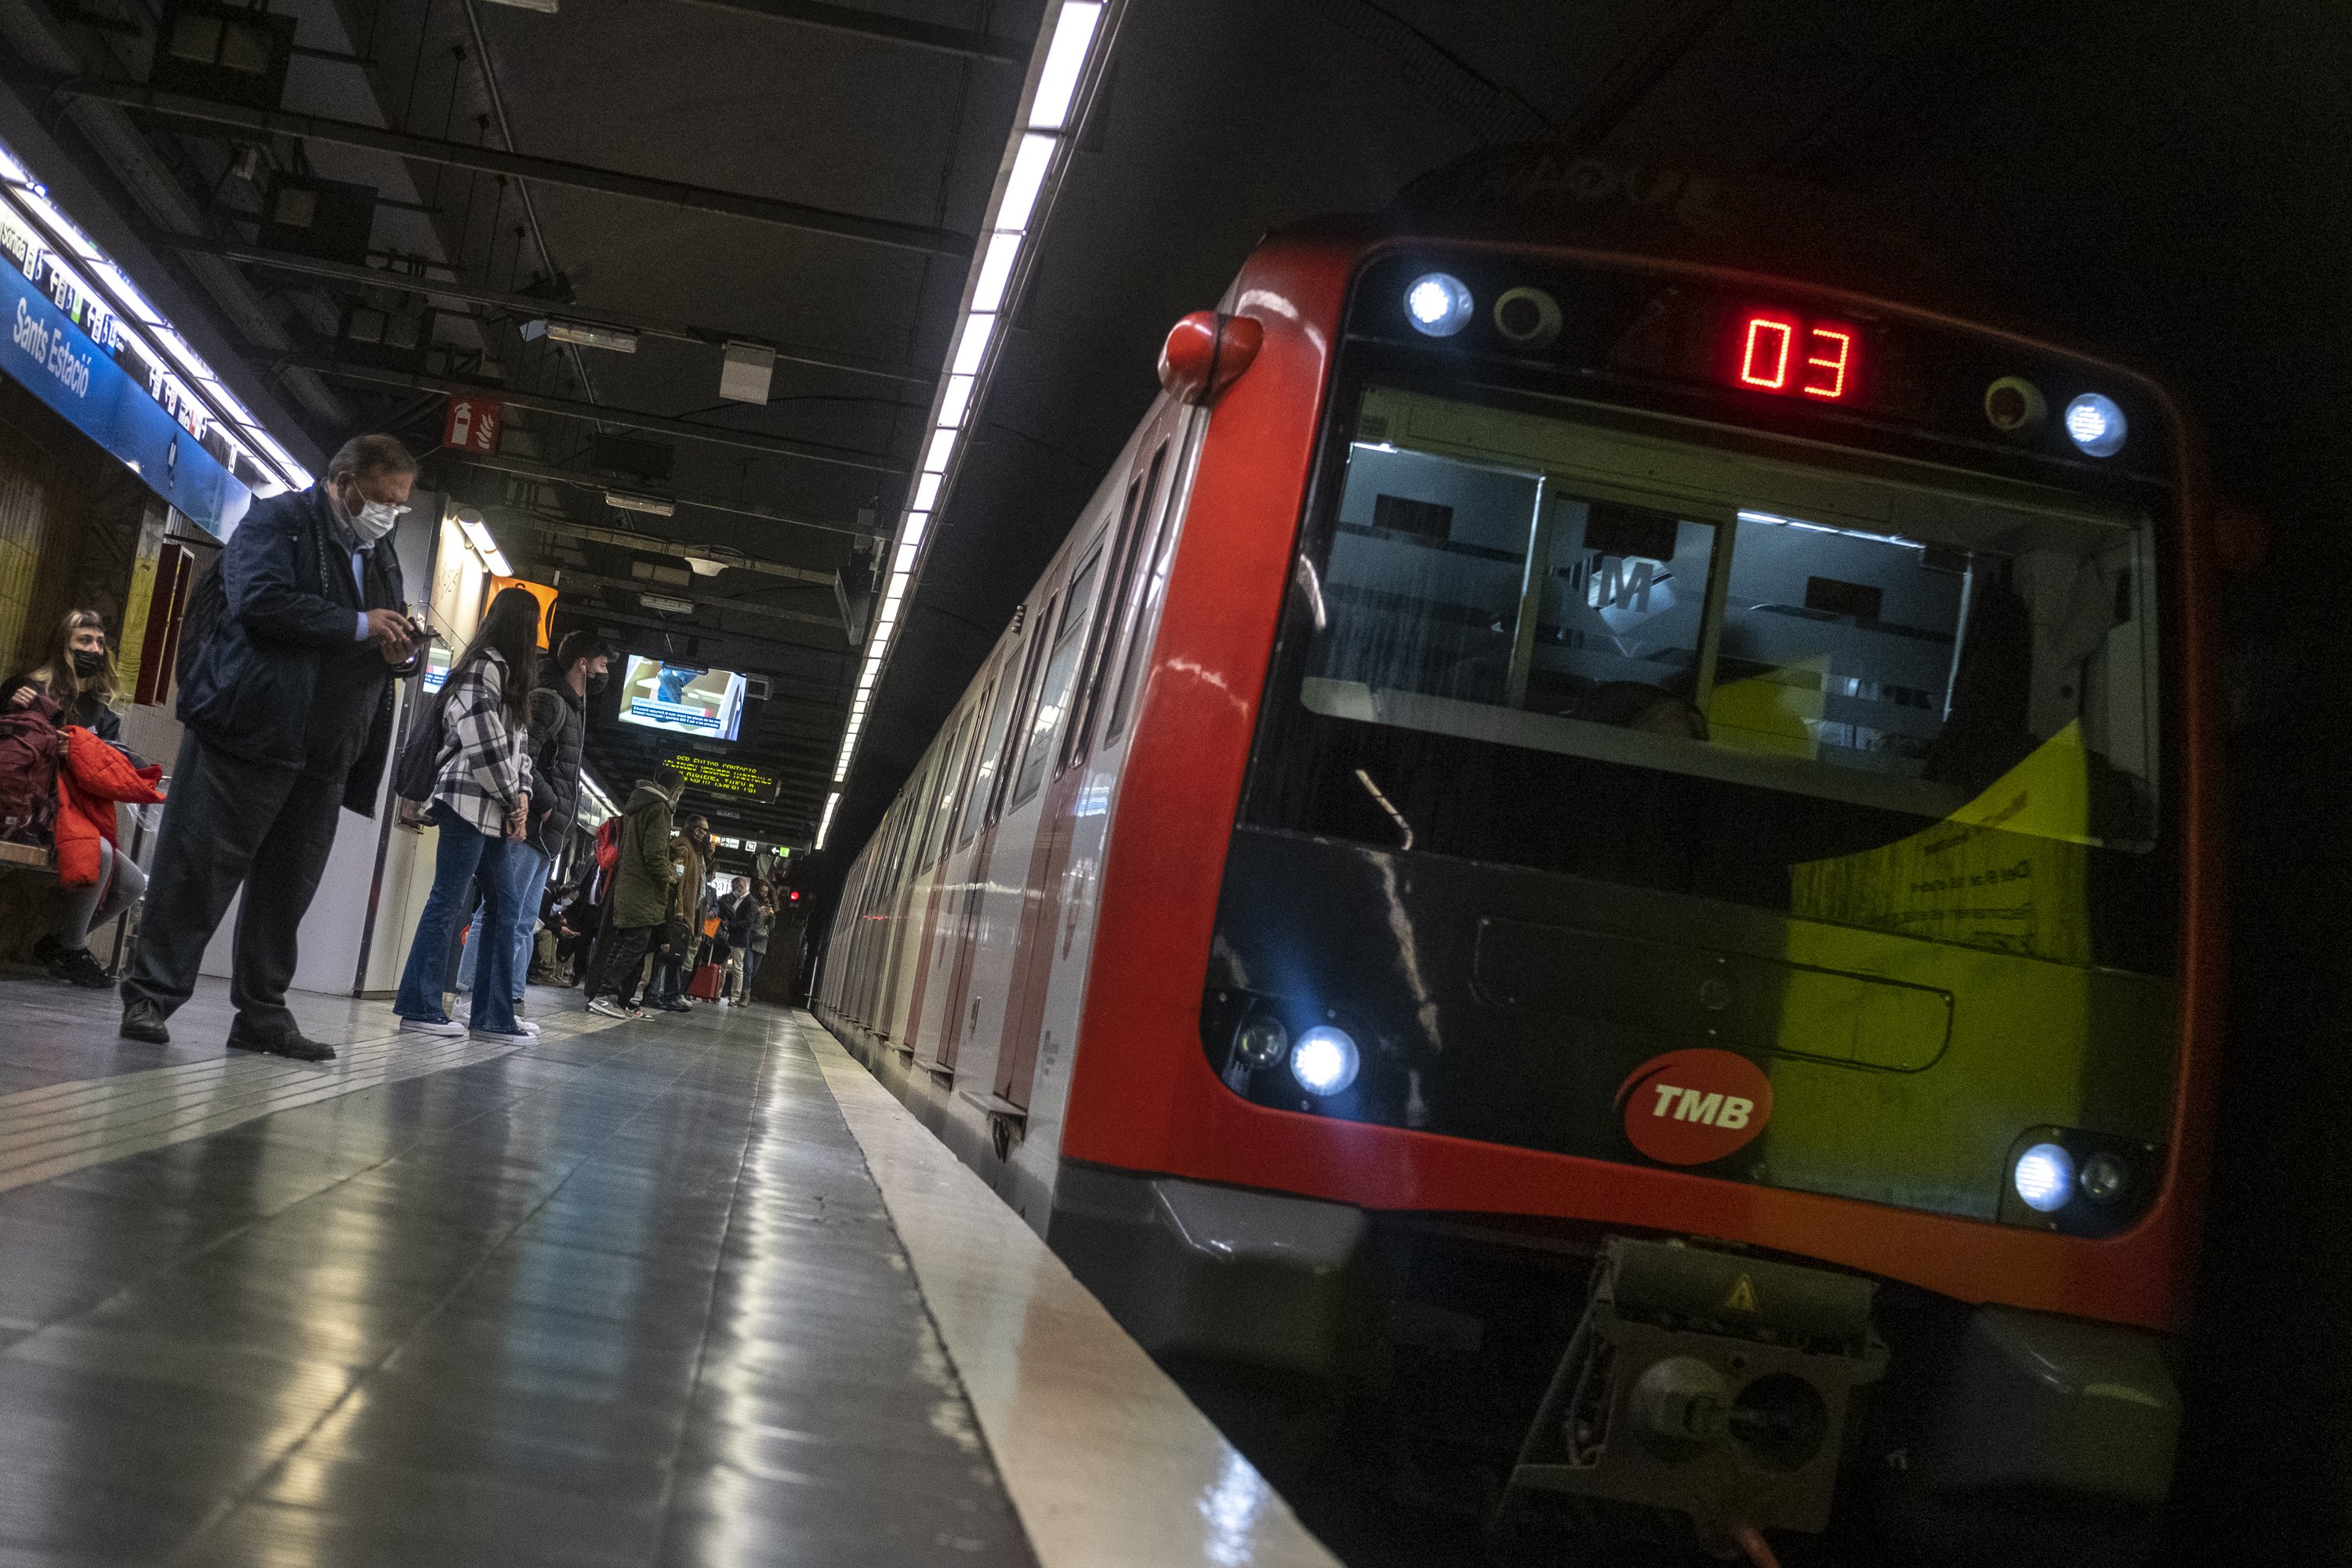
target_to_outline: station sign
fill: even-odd
[[[120,319],[102,302],[80,289],[41,243],[37,233],[10,208],[0,204],[0,248],[10,265],[0,265],[0,310],[8,329],[0,335],[0,370],[131,468],[150,489],[210,533],[225,537],[250,504],[251,494],[203,439],[210,418],[160,364],[151,364],[123,333]]]
[[[780,781],[774,776],[743,763],[681,752],[666,759],[667,764],[677,772],[688,786],[767,802],[774,802],[780,792]]]

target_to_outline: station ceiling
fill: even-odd
[[[506,399],[506,445],[494,458],[440,453],[436,477],[452,498],[478,507],[523,575],[562,582],[561,625],[600,625],[623,647],[767,677],[770,690],[730,754],[781,781],[773,804],[732,804],[719,831],[808,843],[824,806],[857,667],[862,577],[903,500],[1045,0],[267,0],[295,25],[295,48],[274,120],[156,93],[155,37],[175,0],[31,0],[0,10],[19,89],[34,98],[191,293],[209,300],[248,367],[323,450],[353,427],[385,426],[434,451],[450,392]],[[1157,345],[1178,314],[1213,303],[1266,227],[1326,213],[1378,209],[1411,177],[1482,145],[1557,138],[1653,149],[1910,203],[1928,193],[1969,252],[2053,328],[2114,343],[2194,384],[2223,384],[2256,306],[2210,298],[2213,272],[2276,252],[2279,205],[2316,200],[2326,172],[2283,169],[2265,149],[2339,132],[2290,89],[2342,48],[2318,20],[2252,29],[2205,9],[2098,5],[2024,12],[1982,0],[1859,6],[1809,0],[1125,0],[1103,78],[1048,220],[831,833],[835,867],[861,843],[1151,398]],[[275,251],[255,223],[279,182],[348,181],[377,194],[362,258],[340,263]],[[764,405],[719,396],[721,346],[732,337],[780,349]],[[633,353],[524,336],[527,321],[565,310],[639,327]],[[606,717],[591,760],[617,791],[667,747]],[[431,305],[430,353],[405,359],[354,339],[352,322]],[[671,516],[614,509],[607,489],[674,498]],[[545,161],[504,178],[469,149]],[[2084,268],[2132,271],[2134,289],[2104,289]],[[648,179],[693,193],[648,200]]]

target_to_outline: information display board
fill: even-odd
[[[781,788],[778,779],[747,764],[684,753],[667,758],[667,764],[677,772],[688,786],[764,801],[774,801]]]

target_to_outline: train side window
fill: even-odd
[[[1105,693],[1104,687],[1120,645],[1120,638],[1130,619],[1141,576],[1139,567],[1142,544],[1148,535],[1169,447],[1164,438],[1153,453],[1145,479],[1131,483],[1107,590],[1115,594],[1097,620],[1080,687],[1079,705],[1065,747],[1065,768],[1085,759]]]
[[[955,808],[969,758],[969,742],[981,704],[974,704],[959,718],[946,752],[943,770],[935,786],[934,804],[927,828],[926,866],[936,862],[948,847]]]
[[[996,821],[1002,810],[1018,742],[1024,731],[1024,718],[1034,698],[1033,679],[1042,671],[1044,652],[1059,605],[1059,595],[1049,596],[1044,611],[1031,626],[1017,682],[1008,683],[1008,721],[1002,750],[992,752],[995,772],[987,810],[989,822]]]
[[[1139,694],[1143,665],[1154,631],[1154,619],[1165,590],[1177,522],[1179,485],[1172,479],[1155,521],[1148,517],[1152,509],[1146,506],[1146,525],[1152,541],[1148,553],[1142,555],[1149,567],[1129,588],[1135,601],[1124,658],[1104,735],[1105,745],[1120,737]]]
[[[1006,719],[1004,710],[1009,685],[1002,669],[995,683],[985,691],[982,706],[974,711],[976,720],[984,712],[986,720],[978,725],[973,753],[966,766],[967,779],[961,821],[955,837],[959,848],[970,843],[977,828],[993,776],[993,759],[999,749]]]
[[[1104,552],[1098,546],[1076,573],[1066,598],[1042,683],[1032,713],[1024,755],[1013,796],[1013,805],[1024,804],[1035,794],[1053,755],[1055,738],[1072,703],[1080,658],[1091,622],[1096,584]]]

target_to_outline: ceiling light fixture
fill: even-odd
[[[638,333],[625,329],[548,318],[526,321],[519,331],[525,341],[536,341],[543,337],[553,342],[625,353],[635,353],[638,344]]]
[[[691,600],[649,594],[639,595],[639,602],[646,609],[660,614],[686,616],[695,614],[696,605]]]
[[[990,237],[969,269],[963,311],[933,408],[923,462],[897,531],[891,575],[870,631],[827,802],[814,844],[822,849],[856,754],[869,695],[875,689],[909,599],[932,513],[950,484],[961,440],[983,395],[999,314],[1018,290],[1025,236],[1032,231],[1060,158],[1083,117],[1086,84],[1097,78],[1108,47],[1108,5],[1101,0],[1062,0],[1048,9],[1033,58],[1034,86],[1017,115],[986,227]]]
[[[727,563],[704,556],[689,555],[682,558],[696,575],[716,577],[727,571]]]
[[[667,517],[675,515],[677,508],[675,500],[667,498],[646,496],[606,489],[604,499],[607,505],[617,510]]]

